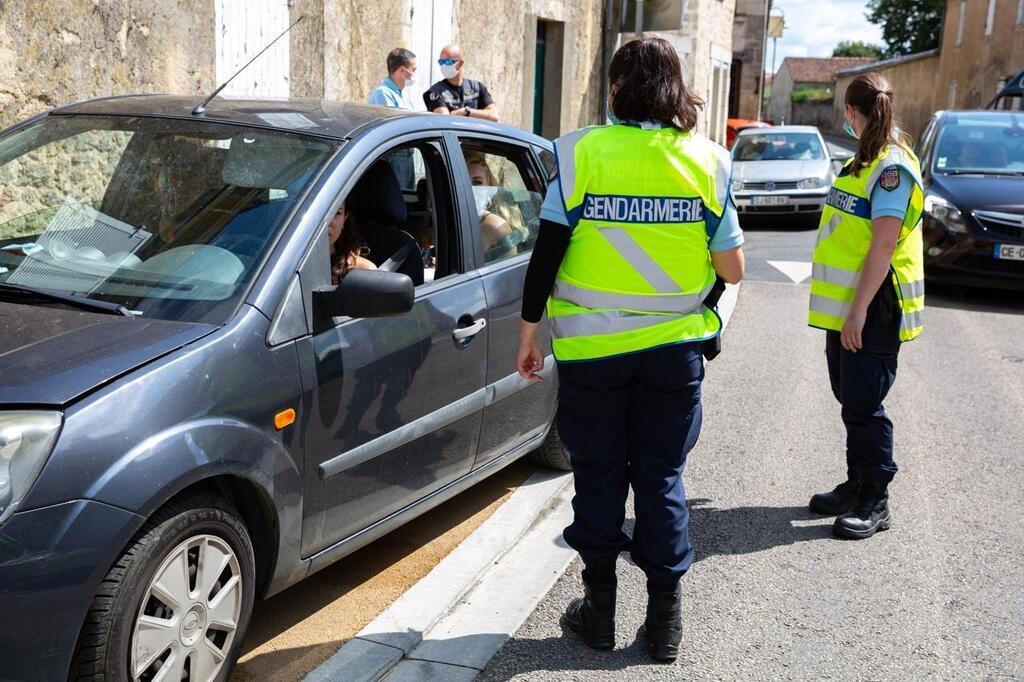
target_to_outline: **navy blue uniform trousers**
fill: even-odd
[[[697,442],[702,420],[700,396],[704,369],[699,343],[685,343],[599,360],[558,364],[559,384],[557,426],[572,463],[575,486],[573,523],[563,531],[566,542],[580,554],[587,567],[612,564],[620,552],[629,548],[634,563],[653,581],[677,580],[691,565],[694,555],[688,539],[688,512],[682,475],[687,455]],[[632,539],[624,533],[625,505],[630,485],[634,492],[635,522]]]
[[[893,458],[893,426],[883,406],[883,401],[895,381],[900,347],[899,332],[899,309],[890,285],[886,282],[869,307],[866,322],[862,334],[862,349],[855,353],[842,348],[839,331],[826,332],[826,356],[829,376],[834,396],[841,405],[841,415],[847,432],[846,455],[848,474],[851,480],[890,482],[899,468]]]

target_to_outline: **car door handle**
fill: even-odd
[[[455,329],[452,334],[454,339],[457,341],[464,341],[473,337],[486,327],[486,319],[480,318],[468,326]]]

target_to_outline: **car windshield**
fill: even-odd
[[[1,296],[9,296],[13,288],[44,290],[111,303],[148,318],[219,324],[227,321],[300,193],[336,148],[331,142],[292,134],[215,123],[152,118],[52,115],[0,138],[0,272]]]
[[[737,138],[733,152],[734,161],[800,160],[822,160],[826,158],[818,136],[814,133],[802,132],[784,132],[782,133],[764,133],[742,134]]]
[[[936,142],[933,167],[934,173],[1024,174],[1024,116],[1008,112],[1004,114],[949,114],[940,131]]]

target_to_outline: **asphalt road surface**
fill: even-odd
[[[833,539],[830,519],[811,514],[805,506],[811,493],[829,489],[844,476],[844,436],[838,408],[828,388],[821,332],[805,327],[808,285],[799,284],[766,261],[809,261],[813,231],[752,229],[746,234],[750,277],[743,285],[721,356],[709,366],[704,389],[705,418],[702,436],[689,461],[685,477],[692,516],[690,530],[698,561],[684,580],[684,648],[676,665],[653,665],[635,634],[644,617],[644,576],[624,558],[620,561],[616,650],[595,653],[560,628],[559,618],[566,604],[581,592],[580,565],[576,561],[479,678],[483,680],[816,679],[859,680],[1003,680],[1024,678],[1024,415],[1024,303],[1021,296],[930,290],[923,337],[902,349],[898,379],[886,405],[895,424],[896,457],[901,469],[891,489],[895,528],[862,542]]]

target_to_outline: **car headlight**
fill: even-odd
[[[12,513],[31,487],[46,461],[56,440],[62,421],[61,413],[45,411],[11,411],[0,413],[0,525]]]
[[[731,184],[732,191],[736,192],[737,191],[742,191],[744,188],[744,182],[741,180],[733,180]]]
[[[814,189],[824,187],[826,183],[825,179],[820,177],[813,177],[809,178],[803,179],[796,184],[799,189]]]
[[[968,229],[962,213],[958,208],[940,195],[927,193],[924,200],[924,212],[931,218],[946,228],[948,232],[959,233],[967,233]]]

